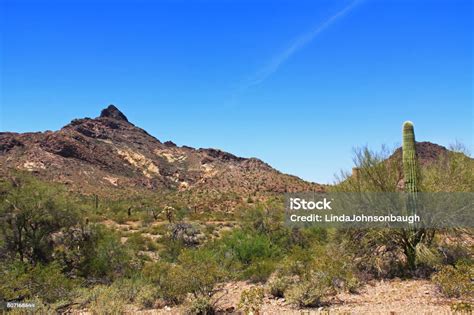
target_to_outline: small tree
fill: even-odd
[[[68,202],[64,192],[55,187],[46,185],[35,179],[19,176],[4,182],[3,187],[7,189],[0,196],[0,229],[2,241],[2,254],[12,259],[17,259],[23,262],[28,262],[34,265],[39,262],[46,263],[52,260],[54,234],[75,225],[79,220],[77,210],[72,203]]]

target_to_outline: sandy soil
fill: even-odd
[[[361,288],[358,294],[342,293],[333,298],[330,305],[318,308],[300,309],[288,304],[284,299],[276,299],[266,295],[262,309],[260,314],[367,314],[386,314],[390,315],[407,314],[452,314],[450,305],[460,300],[444,298],[439,292],[435,285],[426,280],[396,280],[379,281],[368,284]],[[244,282],[226,283],[218,295],[217,307],[225,313],[238,313],[237,306],[242,291],[255,285]],[[134,309],[130,313],[141,314],[184,314],[184,307],[172,308],[167,307],[162,309],[140,310]],[[468,302],[474,305],[474,298]]]

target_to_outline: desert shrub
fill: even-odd
[[[192,293],[195,297],[204,296],[211,296],[214,292],[214,286],[225,277],[225,273],[218,262],[216,254],[212,251],[204,248],[201,249],[184,251],[179,257],[178,261],[183,269],[183,272],[181,276],[186,285],[187,292]]]
[[[252,288],[245,290],[241,293],[240,300],[238,305],[239,309],[243,311],[246,314],[257,314],[259,313],[263,303],[264,291],[262,287],[252,287]]]
[[[462,296],[472,297],[474,293],[474,284],[471,282],[474,277],[474,265],[468,262],[464,262],[460,261],[454,266],[448,265],[443,267],[436,273],[432,276],[432,280],[440,289],[442,293],[449,297],[464,297]]]
[[[280,203],[278,203],[274,200],[269,200],[266,204],[260,203],[254,206],[243,209],[239,212],[239,218],[245,227],[255,231],[258,233],[267,235],[268,236],[278,233],[282,228],[284,220],[283,219],[284,213]]]
[[[171,304],[179,304],[183,302],[187,294],[187,287],[185,282],[185,278],[182,277],[183,269],[180,265],[173,264],[161,261],[159,262],[146,264],[143,270],[143,274],[157,289],[157,295],[168,303]]]
[[[465,246],[462,242],[458,242],[448,243],[440,240],[437,244],[439,252],[442,257],[442,263],[448,265],[455,265],[458,261],[469,260],[472,258],[472,248]],[[445,240],[451,238],[459,238],[461,231],[455,231],[450,233],[446,232],[442,234],[443,233],[437,233]]]
[[[156,225],[149,228],[149,232],[152,234],[157,235],[162,235],[162,236],[166,235],[169,228],[166,224],[159,224],[161,225]]]
[[[47,263],[53,260],[53,247],[52,236],[63,228],[67,229],[79,223],[79,207],[72,202],[65,191],[53,185],[48,185],[37,180],[31,176],[13,176],[10,180],[1,178],[3,192],[0,196],[0,256],[33,264],[40,263]]]
[[[472,314],[473,309],[472,308],[471,304],[467,302],[453,302],[451,305],[451,311],[455,314],[464,314],[468,315]]]
[[[192,299],[186,309],[186,313],[191,315],[212,315],[216,313],[215,307],[211,301],[212,300],[208,297],[200,296],[201,297],[196,297]]]
[[[181,222],[169,225],[169,238],[175,241],[181,241],[185,246],[190,247],[198,245],[200,242],[200,230],[196,226],[189,223]]]
[[[72,280],[67,278],[62,272],[61,268],[57,263],[53,263],[46,265],[39,264],[35,266],[31,266],[27,264],[17,262],[2,267],[0,271],[2,280],[0,283],[0,299],[7,300],[15,300],[32,299],[37,297],[42,299],[45,303],[53,303],[62,300],[66,300],[72,298],[72,292],[77,284]]]
[[[309,249],[303,249],[299,247],[296,247],[283,259],[278,267],[277,275],[282,276],[302,276],[306,272],[311,269],[315,258]]]
[[[119,314],[124,313],[126,304],[126,302],[120,289],[113,286],[99,285],[89,289],[87,293],[86,301],[88,310],[93,314],[98,314],[102,315],[107,314]]]
[[[315,226],[311,226],[306,228],[300,229],[300,232],[302,239],[297,245],[302,246],[300,247],[306,248],[310,247],[316,243],[321,244],[327,243],[329,239],[329,237],[327,229]]]
[[[111,288],[121,292],[121,296],[124,301],[128,303],[133,303],[138,295],[142,288],[148,284],[146,280],[141,277],[137,275],[135,275],[129,278],[122,277],[115,280],[110,286]]]
[[[243,277],[255,283],[263,283],[267,281],[267,280],[275,269],[276,268],[276,264],[273,260],[269,259],[265,259],[263,260],[259,260],[251,264],[243,273]]]
[[[205,231],[206,235],[212,235],[216,230],[216,226],[213,224],[206,224],[205,227]]]
[[[168,262],[176,262],[178,257],[181,253],[186,247],[183,242],[182,240],[175,240],[171,239],[168,237],[164,237],[160,239],[160,243],[163,244],[163,248],[160,252],[160,257],[164,260]]]
[[[237,261],[245,266],[249,266],[252,262],[263,259],[277,256],[279,253],[279,248],[273,245],[266,235],[247,233],[242,230],[236,230],[223,238],[219,244],[220,245],[220,249],[224,256]]]
[[[91,310],[101,314],[101,313],[105,308],[107,303],[111,302],[113,305],[112,309],[119,310],[127,304],[134,304],[143,307],[152,307],[158,296],[158,292],[156,286],[142,277],[136,275],[129,278],[119,278],[109,285],[97,285],[93,287],[84,287],[77,290],[77,302],[82,305],[88,305]],[[110,301],[113,299],[116,299],[120,301]]]
[[[416,248],[416,263],[419,270],[425,269],[427,274],[429,274],[439,266],[443,263],[443,258],[441,254],[437,248],[427,246],[420,242]]]
[[[102,279],[107,281],[111,281],[125,275],[130,272],[136,267],[138,267],[139,262],[136,260],[132,251],[121,243],[119,234],[100,226],[96,226],[94,229],[93,236],[94,240],[90,245],[94,245],[89,248],[88,256],[81,268],[84,276]]]
[[[351,257],[345,255],[339,247],[315,245],[310,249],[295,248],[282,262],[273,278],[269,284],[274,296],[285,296],[291,302],[300,306],[312,306],[320,304],[322,299],[329,295],[335,294],[340,291],[347,291],[354,292],[357,288],[359,284],[358,278],[354,274]]]
[[[423,170],[423,181],[422,183],[424,191],[438,192],[470,192],[474,191],[474,160],[471,158],[469,153],[463,145],[458,143],[450,147],[451,151],[437,161],[434,162],[426,166]]]
[[[353,264],[359,272],[369,277],[386,278],[391,278],[395,276],[402,276],[406,258],[402,249],[392,235],[394,231],[387,229],[365,229],[363,230],[351,229],[337,231],[336,241],[340,243],[348,254],[354,257]]]
[[[134,299],[135,303],[136,304],[140,306],[145,308],[149,308],[153,307],[155,302],[159,296],[159,293],[155,286],[148,284],[141,287]]]
[[[271,278],[270,278],[266,285],[267,287],[268,293],[274,297],[278,298],[282,298],[285,296],[285,292],[288,288],[294,281],[290,277],[286,276],[279,276],[275,275]]]
[[[169,303],[174,304],[178,304],[184,301],[188,293],[192,294],[194,298],[209,297],[214,294],[214,288],[217,283],[225,279],[225,273],[221,266],[214,252],[204,247],[199,249],[188,249],[183,251],[178,258],[176,263],[158,262],[145,265],[143,273],[146,278],[157,287],[158,296],[162,298]]]
[[[110,218],[119,224],[124,224],[128,221],[130,220],[130,219],[125,211],[118,211],[120,212],[115,212]]]
[[[336,178],[336,185],[330,187],[331,190],[345,192],[395,192],[403,175],[401,159],[388,159],[395,152],[383,146],[380,151],[374,151],[366,147],[355,149],[353,159],[357,172],[357,176],[351,176],[351,173],[343,172]]]
[[[259,235],[266,238],[272,244],[273,248],[282,251],[289,250],[292,246],[308,247],[315,242],[323,242],[327,240],[327,230],[315,227],[311,227],[303,229],[297,228],[289,228],[284,225],[284,217],[283,200],[280,198],[271,198],[264,203],[260,202],[251,208],[240,209],[239,218],[242,223],[242,229],[246,234],[253,235]]]
[[[303,279],[290,286],[285,293],[285,296],[289,302],[299,306],[304,307],[319,306],[321,302],[322,298],[328,295],[334,294],[334,290],[331,285],[331,281],[329,276],[325,273],[320,271],[312,271]]]
[[[195,247],[200,244],[201,240],[201,236],[203,236],[197,226],[188,223],[182,222],[169,224],[165,236],[159,242],[164,245],[164,248],[160,254],[164,259],[170,262],[175,262],[182,251],[186,248],[191,247]]]
[[[157,250],[157,246],[153,241],[139,233],[132,233],[128,238],[125,244],[129,247],[136,251],[153,251]]]

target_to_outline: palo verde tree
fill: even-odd
[[[0,198],[0,251],[1,257],[16,260],[34,265],[38,263],[46,263],[52,260],[53,249],[52,238],[56,232],[74,226],[78,221],[79,217],[74,206],[68,202],[64,193],[55,187],[46,185],[35,179],[25,176],[15,176],[2,180],[2,191]]]

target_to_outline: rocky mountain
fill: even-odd
[[[416,153],[418,162],[421,166],[428,165],[438,160],[443,157],[446,157],[449,151],[443,146],[433,143],[425,141],[426,142],[416,142],[415,147],[416,145]],[[398,147],[389,159],[394,160],[402,161],[402,147]]]
[[[257,158],[243,158],[215,149],[196,149],[185,146],[180,147],[169,141],[163,143],[140,128],[129,122],[126,116],[114,105],[110,105],[96,118],[75,119],[59,130],[33,133],[18,133],[4,132],[0,133],[0,159],[1,173],[14,169],[28,171],[41,178],[70,185],[71,189],[86,193],[99,193],[129,189],[166,190],[187,190],[198,189],[247,194],[255,192],[271,192],[318,191],[323,189],[321,185],[306,182],[294,176],[283,174]]]

